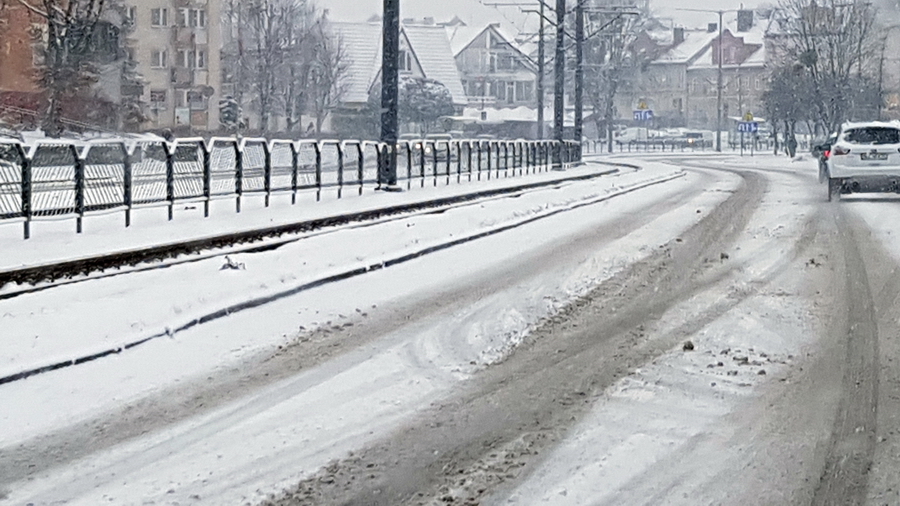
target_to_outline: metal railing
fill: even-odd
[[[104,210],[124,210],[126,228],[131,225],[131,209],[141,206],[167,206],[169,220],[173,219],[175,204],[181,202],[203,202],[205,216],[209,216],[211,200],[234,197],[236,212],[241,212],[242,198],[249,194],[262,195],[267,208],[274,193],[291,194],[291,204],[296,204],[300,193],[314,194],[315,201],[321,200],[324,192],[333,191],[340,199],[348,189],[362,195],[366,187],[377,189],[385,183],[379,163],[390,151],[392,146],[376,142],[351,140],[289,141],[246,138],[188,138],[169,142],[161,141],[65,143],[43,142],[29,145],[0,141],[0,220],[22,220],[26,240],[31,236],[30,223],[34,218],[75,216],[77,233],[82,233],[85,213]],[[397,184],[408,189],[425,185],[518,176],[553,169],[581,160],[581,145],[575,142],[509,140],[414,140],[397,143]]]

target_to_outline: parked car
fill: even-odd
[[[828,200],[839,199],[841,194],[861,192],[882,192],[887,191],[900,193],[900,122],[860,122],[844,124],[839,131],[827,157],[826,163],[828,190]]]

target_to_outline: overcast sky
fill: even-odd
[[[458,15],[469,24],[476,25],[485,20],[496,21],[505,21],[515,26],[522,26],[523,20],[518,8],[512,7],[488,7],[483,4],[498,3],[510,3],[510,0],[401,0],[401,16],[419,18],[430,16],[435,17],[438,21],[451,19],[454,15]],[[678,11],[677,8],[711,9],[738,9],[741,5],[754,6],[761,2],[750,0],[717,0],[713,3],[709,0],[651,0],[651,5],[658,16],[672,19],[676,24],[689,27],[702,27],[716,20],[716,14]],[[383,4],[382,0],[318,0],[319,6],[329,9],[332,19],[346,21],[363,21],[376,14],[380,14]]]

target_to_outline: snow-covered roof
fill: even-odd
[[[719,30],[712,32],[705,30],[684,30],[684,42],[673,46],[653,63],[687,63],[694,67],[700,68],[713,65],[711,44],[719,37]],[[734,37],[743,39],[744,44],[761,46],[742,62],[740,66],[762,66],[765,62],[765,37],[771,26],[772,20],[764,18],[754,12],[753,24],[749,30],[738,31],[737,12],[732,12],[725,15],[724,20],[723,31]],[[662,33],[655,32],[647,34],[654,38],[662,38]],[[671,36],[667,40],[672,41]]]
[[[454,56],[457,56],[485,31],[491,31],[506,42],[511,47],[525,54],[529,54],[528,47],[522,46],[537,46],[536,42],[528,42],[522,43],[517,39],[517,35],[507,27],[499,23],[489,23],[491,24],[476,26],[450,26],[445,28],[447,34],[451,42],[451,46]]]
[[[723,63],[723,68],[739,68],[764,67],[766,62],[766,50],[764,44],[759,44],[755,51],[749,56],[742,61],[736,64],[729,64]],[[703,69],[716,68],[717,66],[713,58],[715,50],[711,45],[703,49],[699,56],[690,64],[689,69]]]
[[[461,52],[484,31],[487,27],[482,27],[460,25],[456,26],[450,26],[445,28],[448,37],[450,41],[452,51],[454,56],[458,55]]]
[[[350,103],[363,103],[367,101],[371,87],[379,75],[382,62],[382,25],[378,23],[332,23],[334,31],[342,39],[348,59],[347,90],[344,96],[344,101]],[[447,35],[443,27],[418,25],[402,25],[401,30],[426,78],[433,79],[447,86],[456,105],[463,105],[468,102],[462,85]]]
[[[370,88],[380,71],[382,47],[382,26],[378,23],[353,23],[333,22],[331,25],[336,35],[340,37],[347,57],[347,64],[348,70],[345,83],[347,87],[343,100],[350,103],[365,103],[368,99]]]
[[[467,96],[463,86],[446,31],[443,27],[435,26],[407,25],[403,29],[410,46],[426,77],[443,83],[450,91],[455,105],[464,105],[468,103]]]
[[[707,47],[718,37],[718,32],[711,33],[706,31],[691,31],[685,30],[684,37],[684,41],[675,45],[665,52],[652,63],[672,64],[670,63],[687,63]]]

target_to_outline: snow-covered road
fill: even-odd
[[[842,397],[821,393],[812,386],[840,384],[840,375],[815,376],[817,361],[829,361],[839,346],[822,337],[825,310],[843,302],[838,293],[823,296],[834,257],[819,239],[829,233],[818,224],[824,192],[816,183],[814,161],[706,156],[693,158],[624,160],[642,167],[615,175],[378,223],[315,234],[275,250],[230,257],[244,268],[222,270],[222,258],[74,284],[0,302],[4,344],[0,359],[0,375],[131,341],[242,302],[286,292],[340,272],[378,264],[472,235],[484,237],[351,278],[279,297],[267,304],[157,339],[119,355],[0,386],[0,504],[255,504],[287,488],[282,504],[361,502],[388,504],[475,500],[485,504],[698,504],[739,497],[752,504],[802,504],[817,488],[798,484],[807,473],[817,481],[816,462],[829,460],[813,442],[829,435]],[[529,354],[559,355],[561,369],[548,375],[545,388],[556,403],[566,368],[586,382],[584,360],[594,358],[601,376],[582,386],[584,398],[559,409],[567,421],[551,424],[554,414],[535,417],[548,435],[514,426],[527,412],[482,392],[495,380],[515,391],[516,379],[528,375]],[[885,218],[900,209],[891,198],[842,201],[843,211],[870,227],[889,251],[900,252],[898,234]],[[628,317],[616,327],[629,338],[620,343],[609,334],[611,351],[564,337],[578,324],[607,333],[589,314]],[[612,287],[647,297],[641,315],[628,302],[595,305]],[[888,470],[875,466],[868,495],[889,494]],[[469,428],[461,419],[478,420],[492,398],[503,415]],[[747,468],[748,455],[766,449],[772,469]],[[793,429],[804,426],[810,437],[790,438],[776,430],[781,418]],[[674,264],[698,269],[692,271],[656,278]],[[791,415],[783,404],[799,395],[803,411]],[[805,454],[809,461],[791,471],[784,464]],[[767,480],[780,486],[754,493],[752,485]],[[475,452],[481,436],[492,438],[494,445]],[[723,476],[731,476],[730,486],[713,486]],[[879,463],[897,456],[887,449]],[[72,254],[91,251],[82,244]]]

